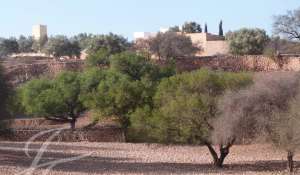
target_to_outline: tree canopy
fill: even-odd
[[[81,90],[80,85],[80,80],[78,74],[73,72],[63,72],[54,79],[53,80],[44,78],[32,80],[28,82],[23,86],[19,89],[21,105],[24,107],[25,112],[29,115],[35,116],[44,117],[51,120],[56,120],[69,121],[72,129],[74,129],[76,120],[84,109],[81,101],[80,100],[80,94]]]
[[[155,55],[159,58],[168,59],[173,58],[175,59],[179,57],[184,57],[191,56],[196,53],[199,49],[198,47],[194,46],[190,38],[186,36],[172,32],[168,32],[164,33],[160,33],[156,35],[156,37],[150,39],[149,42],[150,52]]]
[[[66,36],[59,35],[49,38],[49,39],[43,50],[46,53],[54,56],[55,57],[67,56],[72,57],[77,57],[77,59],[80,55],[80,52],[81,50],[79,46],[79,43],[75,41],[73,42],[69,40]]]
[[[292,159],[296,151],[300,149],[299,136],[299,121],[300,123],[299,112],[299,74],[291,73],[284,74],[282,73],[272,73],[268,75],[257,75],[254,85],[246,89],[235,92],[228,92],[219,103],[221,114],[217,121],[214,124],[215,128],[213,136],[215,140],[216,144],[228,143],[231,138],[236,138],[240,140],[254,140],[258,138],[273,142],[277,146],[287,151],[289,163],[289,168],[292,169]]]
[[[185,22],[182,27],[182,32],[187,33],[201,33],[202,31],[201,25],[195,22]]]
[[[240,55],[255,55],[262,54],[266,45],[268,44],[269,38],[267,35],[265,30],[260,29],[256,28],[257,29],[250,29],[245,28],[232,32],[228,32],[226,35],[226,39],[229,41],[230,53]]]
[[[0,56],[6,56],[14,53],[18,53],[19,52],[19,48],[17,40],[15,38],[11,38],[7,39],[1,38],[0,41]]]
[[[26,37],[22,35],[21,35],[17,41],[18,43],[19,52],[24,53],[28,52],[32,52],[33,50],[32,46],[33,46],[34,41],[32,37]]]
[[[288,11],[287,14],[283,15],[279,15],[274,17],[274,21],[273,25],[274,33],[277,34],[285,36],[289,39],[292,40],[297,39],[295,40],[300,40],[300,8],[297,9],[293,11]]]
[[[107,35],[95,35],[91,40],[87,49],[89,54],[92,54],[100,50],[100,49],[104,49],[108,51],[110,53],[108,54],[113,54],[120,53],[127,50],[130,46],[130,44],[127,39],[119,35],[118,35],[111,33]]]
[[[201,144],[207,145],[211,152],[216,166],[221,166],[226,155],[221,155],[220,158],[216,157],[216,152],[212,147],[211,135],[214,129],[212,125],[213,120],[218,117],[218,111],[217,104],[218,100],[226,90],[230,89],[235,90],[245,87],[252,83],[252,79],[250,75],[241,73],[235,73],[215,72],[203,69],[198,71],[178,75],[162,80],[157,89],[154,99],[155,107],[152,111],[146,106],[136,111],[133,123],[133,126],[138,127],[136,132],[147,133],[150,138],[154,138],[161,142],[168,143],[178,143]],[[228,152],[234,141],[233,139],[231,143],[223,144],[220,145],[220,149],[225,149],[221,154]],[[138,120],[135,118],[138,113],[142,118]],[[149,130],[144,131],[149,127]]]

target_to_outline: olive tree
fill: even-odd
[[[255,82],[252,87],[235,92],[230,92],[226,93],[219,104],[220,113],[220,117],[214,121],[214,125],[215,129],[213,135],[213,139],[214,143],[219,144],[229,143],[233,137],[241,141],[245,140],[249,141],[264,138],[266,141],[271,140],[275,145],[285,149],[288,154],[288,159],[292,160],[295,149],[299,147],[299,136],[298,128],[299,120],[297,104],[299,103],[297,94],[299,93],[299,75],[292,73],[285,74],[281,73],[273,73],[262,75],[260,74],[256,77]],[[288,166],[292,168],[291,160]],[[296,97],[297,100],[292,100]]]
[[[279,34],[285,36],[291,40],[297,39],[295,40],[300,40],[300,8],[297,9],[292,11],[288,11],[287,14],[283,15],[279,15],[274,17],[273,29],[275,34]]]
[[[80,55],[80,50],[79,43],[75,41],[75,42],[70,41],[66,36],[63,36],[59,35],[54,37],[49,38],[49,39],[43,50],[46,53],[55,57],[59,57],[64,56],[74,57],[78,58]]]
[[[298,150],[299,152],[300,146],[300,132],[299,128],[300,124],[300,113],[299,109],[300,101],[299,93],[296,97],[291,99],[290,101],[290,105],[287,111],[282,112],[278,113],[274,113],[274,115],[272,118],[271,123],[272,121],[272,126],[270,135],[273,142],[277,147],[286,151],[287,153],[287,167],[290,173],[294,171],[294,163],[293,158],[295,155]]]
[[[265,30],[260,29],[256,28],[257,29],[250,29],[245,28],[232,32],[228,32],[226,35],[226,39],[228,40],[229,44],[230,53],[240,55],[258,55],[263,53],[264,49],[267,44],[269,40]]]
[[[131,45],[128,41],[127,39],[122,36],[111,33],[107,35],[95,35],[91,40],[87,49],[88,54],[92,54],[95,53],[101,49],[105,49],[106,50],[110,53],[108,54],[113,54],[120,53],[127,50]]]
[[[154,37],[149,40],[150,52],[156,56],[160,59],[162,58],[165,59],[175,58],[175,59],[179,57],[186,57],[194,55],[198,50],[200,50],[198,47],[194,46],[190,38],[186,36],[172,32],[167,32],[165,33],[159,33]]]
[[[76,129],[75,128],[75,124],[77,119],[84,110],[80,96],[81,89],[80,86],[80,81],[78,73],[72,72],[64,72],[59,74],[56,78],[52,80],[44,78],[32,80],[28,82],[20,88],[20,97],[21,105],[23,106],[26,113],[32,116],[42,116],[50,120],[57,120],[62,121],[69,122],[72,130]]]

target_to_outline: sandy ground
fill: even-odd
[[[57,164],[52,163],[53,167],[48,174],[51,175],[83,175],[106,174],[193,174],[228,174],[232,175],[251,174],[285,174],[285,153],[281,151],[276,151],[271,145],[262,145],[234,146],[231,151],[225,162],[225,166],[222,170],[211,167],[211,158],[206,148],[207,147],[180,146],[167,146],[152,144],[101,143],[51,143],[45,152],[41,155],[41,159],[37,161],[37,165],[47,164],[27,175],[40,175],[47,174],[47,170],[49,166],[49,162],[70,158],[86,154],[92,154],[87,157],[77,160]],[[4,142],[0,142],[0,175],[12,175],[19,174],[23,171],[28,170],[41,146],[41,143],[34,143],[29,148],[29,152],[32,158],[27,157],[24,152],[24,143]],[[300,168],[300,162],[296,162],[297,168]],[[300,160],[297,155],[296,160]]]

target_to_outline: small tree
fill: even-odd
[[[262,54],[266,45],[268,44],[269,39],[265,31],[261,29],[250,29],[245,28],[232,32],[227,33],[226,37],[229,42],[230,51],[232,54],[243,55],[255,55]]]
[[[80,81],[77,73],[71,72],[64,72],[60,74],[53,80],[45,79],[37,79],[30,81],[23,86],[20,90],[20,95],[21,103],[25,110],[27,114],[34,116],[42,116],[48,118],[46,119],[65,121],[69,122],[72,130],[76,129],[75,128],[75,124],[77,119],[84,110],[82,103],[79,98],[80,94]]]
[[[185,22],[182,27],[182,32],[187,33],[201,33],[202,31],[201,25],[195,22]]]
[[[149,43],[150,47],[150,52],[159,58],[168,59],[173,58],[175,59],[179,57],[186,57],[194,55],[198,50],[200,50],[198,47],[194,46],[190,38],[186,36],[179,34],[171,32],[166,32],[168,33],[160,33],[155,37],[150,39]]]
[[[273,22],[274,33],[277,34],[281,34],[288,37],[291,40],[295,40],[293,39],[300,40],[300,8],[293,11],[288,11],[287,14],[283,15],[275,16],[274,23]]]
[[[206,22],[205,24],[205,28],[204,33],[208,33],[208,28]]]

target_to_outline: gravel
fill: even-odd
[[[51,143],[43,155],[37,165],[53,161],[69,158],[86,154],[91,154],[81,159],[58,164],[51,169],[48,174],[46,173],[49,168],[44,166],[34,171],[30,175],[65,175],[85,175],[108,174],[120,175],[123,174],[182,174],[229,174],[234,175],[249,174],[253,175],[260,174],[285,174],[286,163],[285,162],[285,152],[276,150],[270,145],[252,145],[234,146],[225,161],[225,167],[222,169],[218,169],[211,166],[211,157],[206,147],[196,146],[168,146],[156,144],[140,144],[118,143],[83,143]],[[25,143],[9,142],[0,142],[0,175],[14,175],[29,169],[42,143],[33,143],[29,148],[29,152],[32,157],[28,158],[24,152],[24,147]],[[300,168],[300,162],[296,162],[297,168]],[[296,155],[295,160],[299,160],[300,157]]]

